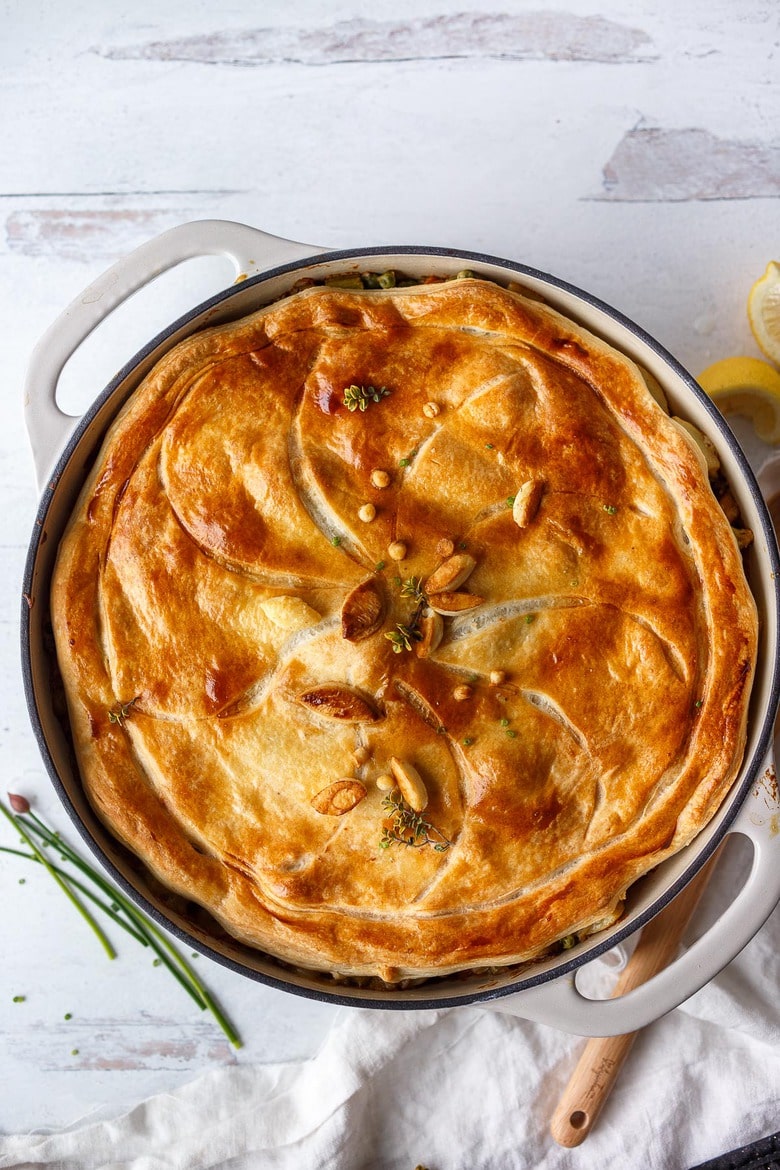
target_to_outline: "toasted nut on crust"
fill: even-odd
[[[443,537],[437,542],[436,551],[438,555],[445,558],[450,556],[454,553],[455,546],[454,542],[449,538]]]
[[[323,815],[340,816],[352,810],[366,795],[366,789],[363,784],[351,778],[344,778],[336,781],[320,791],[312,798],[310,803],[315,810]]]
[[[506,673],[501,670],[495,670],[490,672],[489,679],[491,686],[499,686],[506,680]]]
[[[444,616],[453,616],[474,608],[482,604],[485,599],[479,596],[461,592],[440,592],[429,599],[430,608]]]
[[[472,687],[466,684],[462,684],[455,688],[452,693],[453,699],[458,702],[462,702],[471,698],[474,692]]]
[[[394,541],[388,548],[388,554],[393,561],[401,561],[406,557],[407,551],[407,545],[402,541]]]
[[[468,578],[476,566],[476,560],[468,554],[460,553],[449,557],[435,570],[425,582],[423,588],[425,593],[429,595],[439,593],[446,590],[456,591]]]
[[[522,528],[528,526],[533,519],[538,509],[541,498],[542,488],[542,482],[537,480],[528,480],[521,485],[516,493],[513,505],[513,518],[516,524]]]
[[[266,617],[278,627],[285,630],[294,631],[301,630],[316,624],[320,619],[321,615],[301,598],[292,596],[276,596],[264,601],[259,605]]]
[[[371,523],[375,518],[377,513],[375,505],[373,503],[367,502],[360,507],[358,511],[358,516],[361,521],[365,523]]]
[[[369,578],[352,590],[343,603],[341,614],[343,638],[354,643],[360,642],[373,635],[380,627],[384,618],[385,608],[384,600],[373,579]]]
[[[383,489],[389,486],[391,479],[390,474],[385,470],[377,468],[371,471],[370,481],[373,486],[378,489]]]
[[[379,716],[369,702],[350,688],[342,684],[328,683],[305,691],[296,698],[298,702],[325,717],[346,722],[375,722]]]
[[[440,407],[435,401],[430,401],[425,403],[422,409],[423,414],[428,418],[434,418],[438,416],[440,412]]]
[[[390,792],[395,786],[395,781],[392,776],[385,773],[378,776],[375,781],[377,789],[384,792]]]
[[[444,632],[444,624],[443,619],[439,614],[428,608],[423,613],[418,622],[418,629],[421,635],[421,639],[414,643],[414,654],[421,659],[427,657],[436,650],[440,643]]]
[[[426,788],[416,768],[412,765],[395,757],[391,757],[389,765],[402,797],[413,811],[420,812],[427,806],[428,796]]]

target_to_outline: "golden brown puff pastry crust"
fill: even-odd
[[[406,289],[353,291],[317,287],[178,344],[148,376],[114,423],[62,541],[51,594],[58,653],[83,782],[102,819],[168,887],[202,903],[235,936],[289,962],[325,971],[395,979],[526,960],[566,936],[614,920],[627,886],[694,836],[717,808],[740,766],[756,644],[756,616],[734,538],[689,440],[653,400],[637,368],[614,349],[547,307],[487,282],[468,279]],[[350,386],[387,390],[353,411],[343,401]]]

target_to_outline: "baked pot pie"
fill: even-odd
[[[113,423],[63,536],[52,584],[52,615],[74,746],[85,789],[100,818],[167,888],[200,904],[234,937],[288,964],[345,978],[400,981],[524,963],[615,922],[630,884],[692,840],[718,808],[741,764],[758,626],[734,531],[714,492],[698,438],[665,412],[660,391],[627,356],[523,292],[470,277],[389,289],[311,286],[236,322],[205,330],[176,345],[152,370]]]

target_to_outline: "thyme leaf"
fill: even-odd
[[[420,633],[415,624],[404,625],[399,623],[394,631],[384,633],[384,637],[390,641],[392,645],[394,653],[401,653],[405,651],[411,651],[413,642],[420,640]]]
[[[354,384],[344,389],[343,396],[343,403],[351,413],[357,410],[365,412],[370,402],[378,403],[390,394],[390,390],[385,387],[377,388],[373,386],[359,386]]]
[[[140,696],[136,696],[127,702],[109,710],[108,713],[109,722],[113,724],[123,725],[131,713],[133,706],[137,703]]]
[[[427,603],[427,599],[421,585],[421,579],[416,577],[410,577],[403,581],[401,587],[401,596],[413,598],[417,603]]]

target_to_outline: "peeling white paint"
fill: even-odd
[[[540,10],[518,13],[496,12],[459,12],[403,21],[356,18],[314,28],[281,27],[223,31],[127,46],[97,47],[94,52],[111,59],[140,59],[162,61],[186,61],[212,65],[255,66],[283,62],[317,66],[361,62],[392,62],[462,58],[493,58],[517,60],[590,61],[608,63],[648,61],[657,56],[648,35],[641,30],[599,15],[581,16],[570,12]]]
[[[755,141],[723,139],[704,129],[639,128],[630,131],[622,139],[604,168],[603,192],[595,198],[625,202],[661,202],[731,200],[780,197],[780,140],[764,143]]]

